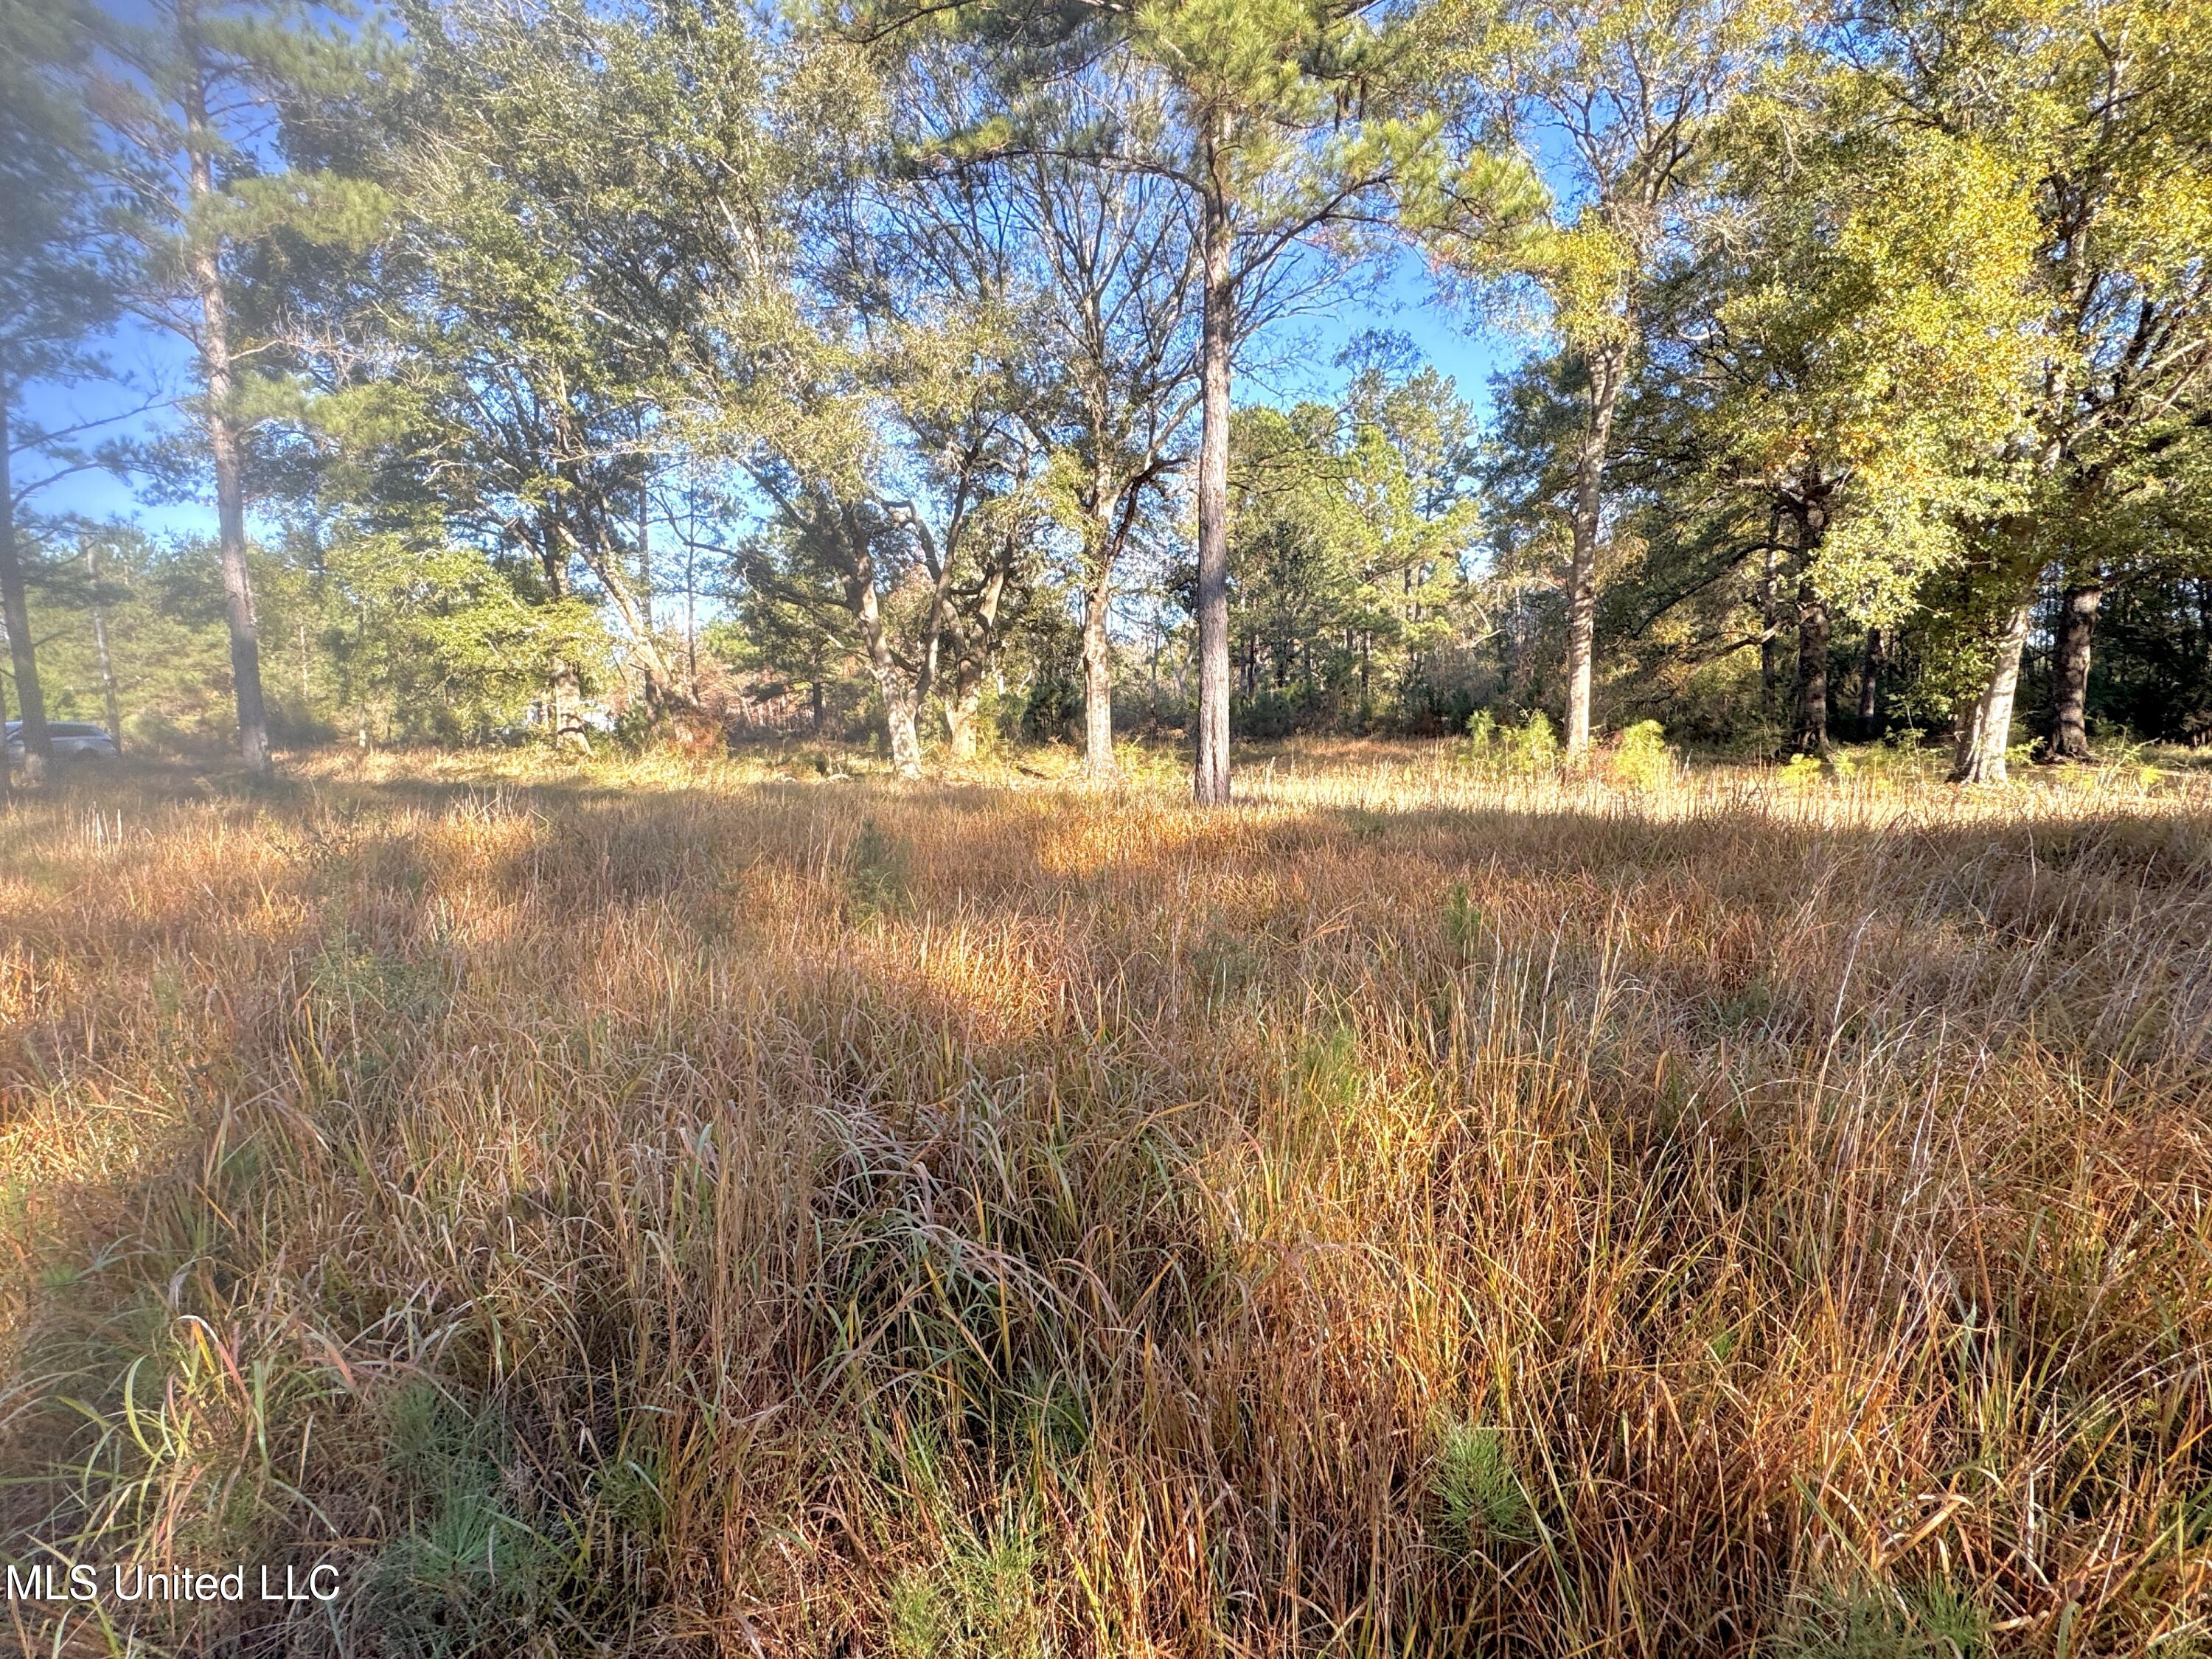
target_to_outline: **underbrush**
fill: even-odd
[[[1897,776],[1680,770],[1655,738],[1618,780],[1467,766],[1463,745],[1293,744],[1254,757],[1229,813],[1192,812],[1170,773],[1103,792],[1030,759],[917,787],[801,758],[313,762],[275,791],[228,794],[120,775],[0,817],[0,1529],[8,1561],[337,1564],[332,1603],[15,1607],[15,1629],[39,1650],[400,1654],[1138,1655],[2177,1655],[2203,1651],[2212,1607],[2212,812],[2194,785],[2118,775],[1960,795]]]

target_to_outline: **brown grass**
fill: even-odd
[[[1202,817],[1164,779],[1106,793],[1019,771],[920,788],[756,763],[313,760],[260,799],[142,776],[81,786],[0,818],[0,1553],[10,1561],[339,1562],[345,1591],[331,1606],[9,1610],[26,1650],[953,1656],[2202,1654],[2212,1608],[2212,804],[2203,786],[2073,774],[1992,797],[1864,776],[1841,786],[1711,771],[1655,791],[1470,775],[1447,749],[1289,750],[1245,775],[1251,805]]]

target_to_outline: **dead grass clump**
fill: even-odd
[[[1196,815],[1168,788],[794,780],[755,763],[339,762],[263,800],[204,799],[123,778],[0,819],[0,1522],[8,1559],[339,1561],[336,1605],[139,1607],[106,1635],[83,1608],[17,1607],[27,1642],[388,1655],[670,1650],[780,1654],[2182,1654],[2212,1620],[2212,815],[2185,791],[2067,785],[1992,801],[1891,781],[1470,775],[1450,750],[1285,752],[1232,813]]]

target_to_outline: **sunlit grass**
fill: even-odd
[[[337,1607],[142,1609],[139,1637],[167,1647],[253,1632],[294,1651],[1041,1655],[2189,1653],[2212,1617],[2212,796],[2185,770],[2035,773],[2008,792],[1948,792],[1902,763],[1810,779],[1716,766],[1662,783],[1486,773],[1457,745],[1340,744],[1255,752],[1231,813],[1190,811],[1173,757],[1136,751],[1123,789],[1085,786],[1065,756],[1013,755],[917,787],[848,751],[557,760],[533,755],[307,757],[264,793],[148,773],[84,783],[0,817],[0,1449],[8,1558],[339,1560]],[[80,1612],[21,1607],[27,1640],[122,1646]]]

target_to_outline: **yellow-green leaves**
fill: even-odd
[[[1571,347],[1586,351],[1600,345],[1628,343],[1632,331],[1628,313],[1632,286],[1639,273],[1638,249],[1598,211],[1585,208],[1563,227],[1550,229],[1531,240],[1524,266],[1536,276],[1552,301],[1557,331]]]
[[[2044,349],[2033,258],[2039,235],[2031,179],[1976,136],[1893,126],[1822,135],[1814,143],[1778,122],[1741,129],[1729,164],[1742,210],[1706,258],[1720,373],[1704,418],[1709,440],[1747,483],[1785,494],[1816,489],[1826,529],[1815,564],[1816,580],[1828,599],[1859,619],[1886,625],[1901,616],[1929,573],[1956,562],[1966,550],[1962,526],[2003,509],[2017,497],[2011,466]]]

